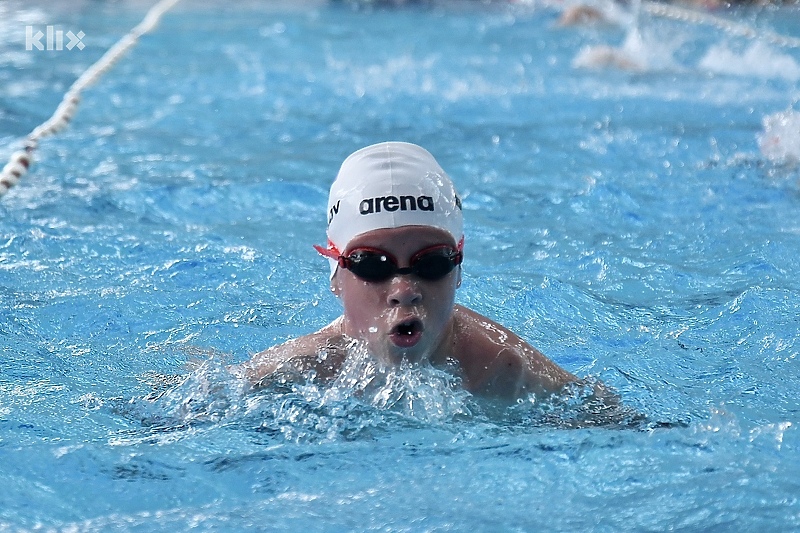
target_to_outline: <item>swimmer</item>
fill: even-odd
[[[584,48],[581,51],[572,62],[573,67],[595,69],[612,68],[625,71],[634,72],[643,72],[647,69],[645,64],[626,51],[624,47],[620,48],[606,45],[597,45]]]
[[[237,369],[256,387],[268,385],[275,376],[288,372],[313,372],[317,379],[334,379],[354,341],[364,341],[370,354],[388,364],[411,363],[458,369],[464,387],[471,393],[512,400],[530,394],[544,397],[580,381],[507,328],[455,302],[456,289],[461,285],[461,267],[465,252],[461,201],[449,177],[429,152],[419,146],[401,142],[384,142],[358,150],[346,159],[331,187],[328,205],[327,246],[314,246],[330,263],[330,288],[343,304],[343,314],[321,330],[260,352]],[[595,387],[595,396],[605,391],[599,385]]]
[[[601,10],[593,6],[581,4],[568,7],[563,11],[556,24],[561,27],[594,25],[610,22]]]

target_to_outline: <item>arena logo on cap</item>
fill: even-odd
[[[434,211],[434,203],[432,197],[423,195],[416,197],[410,195],[398,196],[390,196],[370,198],[366,198],[361,201],[359,205],[359,210],[360,214],[364,215],[381,212],[381,210],[392,212],[399,210],[402,211],[413,211],[417,210],[424,211]]]

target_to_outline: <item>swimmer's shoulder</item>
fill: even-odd
[[[250,360],[239,367],[238,371],[255,387],[265,386],[277,374],[285,373],[304,374],[313,369],[320,378],[329,378],[335,374],[345,357],[349,340],[342,334],[341,317],[316,332],[299,337],[269,348],[253,356]]]
[[[456,306],[454,313],[454,357],[459,363],[464,374],[467,388],[472,391],[484,393],[494,396],[515,397],[532,392],[543,395],[561,390],[566,384],[578,380],[575,376],[561,368],[526,341],[504,326],[466,307]]]
[[[510,359],[511,365],[521,360],[508,350],[508,339],[507,330],[492,320],[466,307],[458,305],[454,308],[453,343],[453,357],[459,364],[464,380],[464,386],[473,393],[491,393],[495,390],[501,390],[509,395],[515,394],[518,387],[516,383],[508,383],[501,387],[498,382],[499,375],[498,365],[503,366],[500,359]],[[506,376],[511,375],[511,382],[517,381],[513,378],[520,373],[506,371],[501,373]]]

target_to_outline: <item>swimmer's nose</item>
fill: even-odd
[[[387,295],[387,303],[392,306],[399,306],[416,305],[422,301],[422,295],[418,287],[417,281],[411,276],[403,275],[399,276],[395,276],[391,281],[390,289]]]

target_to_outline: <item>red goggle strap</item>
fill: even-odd
[[[328,247],[326,248],[319,245],[313,245],[314,249],[321,255],[327,258],[337,260],[341,257],[341,252],[334,246],[332,242],[328,241]]]
[[[318,253],[327,258],[336,261],[341,268],[346,268],[346,263],[347,259],[341,255],[341,253],[335,246],[331,241],[328,241],[328,248],[325,248],[319,245],[312,245]]]
[[[328,241],[328,247],[326,248],[319,245],[313,245],[314,249],[321,255],[327,258],[335,260],[341,264],[344,259],[341,253],[331,241]],[[462,236],[457,245],[456,251],[460,254],[460,258],[457,264],[460,264],[463,259],[464,236]]]

